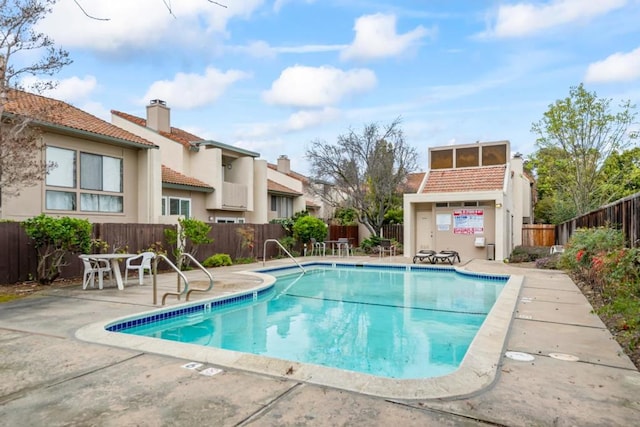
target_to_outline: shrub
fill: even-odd
[[[549,248],[544,246],[516,246],[513,250],[509,257],[509,262],[512,263],[530,262],[535,261],[540,258],[548,257],[549,253]]]
[[[282,246],[290,252],[292,251],[296,243],[296,239],[294,237],[290,236],[287,236],[283,237],[278,240]]]
[[[595,270],[591,270],[593,257],[598,257],[598,264],[603,264],[605,260],[602,258],[608,253],[616,251],[624,248],[624,235],[622,231],[607,227],[598,227],[596,228],[581,228],[576,230],[569,241],[565,246],[565,250],[561,257],[559,266],[564,269],[568,270],[579,277],[592,282],[595,278],[601,265],[596,266]]]
[[[556,253],[550,256],[539,258],[535,261],[536,268],[543,269],[559,269],[558,265],[560,258],[560,253]]]
[[[369,238],[365,239],[360,242],[360,248],[366,253],[372,253],[374,248],[378,246],[380,244],[381,238],[382,237],[376,236],[370,236]]]
[[[211,230],[211,226],[199,220],[192,218],[180,218],[176,229],[165,229],[165,235],[169,244],[173,246],[173,254],[177,262],[177,266],[180,270],[184,270],[188,268],[190,259],[181,256],[184,253],[188,253],[195,258],[199,245],[204,244],[212,243],[214,239],[207,237]]]
[[[298,218],[293,226],[293,233],[294,237],[304,243],[309,242],[312,238],[318,241],[323,241],[328,233],[326,224],[318,218],[311,216],[303,216]]]
[[[233,264],[230,255],[221,253],[217,254],[211,256],[205,260],[202,264],[204,267],[208,268],[224,266],[229,266]]]
[[[38,254],[37,279],[39,283],[47,285],[52,283],[59,277],[62,267],[67,265],[66,256],[71,253],[89,253],[92,246],[92,225],[88,220],[68,217],[55,218],[42,214],[27,220],[22,223],[26,233],[33,241]]]

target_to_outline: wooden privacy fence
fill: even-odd
[[[404,244],[404,224],[386,224],[388,225],[383,225],[382,230],[382,236],[386,239],[393,239],[399,243]]]
[[[566,244],[577,228],[592,228],[606,226],[610,226],[622,230],[625,237],[626,242],[629,247],[635,247],[640,246],[640,193],[637,193],[602,207],[601,208],[558,225],[556,227],[557,244]]]
[[[340,238],[345,238],[345,237],[350,239],[350,243],[356,246],[360,244],[358,227],[357,225],[349,226],[333,225],[329,225],[328,235],[327,240],[337,240]]]
[[[214,239],[213,243],[199,246],[196,257],[200,262],[214,254],[223,253],[229,254],[232,259],[245,258],[263,259],[263,244],[266,239],[280,239],[287,234],[280,224],[209,224],[212,228],[209,236]],[[32,242],[18,222],[0,222],[0,284],[7,284],[34,279],[37,266],[37,254]],[[173,260],[172,251],[165,238],[164,230],[175,226],[159,224],[128,224],[106,223],[104,224],[93,224],[92,238],[100,239],[110,245],[105,252],[118,252],[138,253],[153,247],[167,251],[169,258]],[[77,255],[72,254],[67,257],[68,265],[63,267],[61,278],[76,278],[82,276],[83,266]],[[253,230],[253,246],[246,244],[247,240],[242,238],[238,229]],[[277,245],[270,245],[267,249],[267,259],[281,255]]]
[[[522,246],[553,246],[555,243],[555,236],[556,226],[548,224],[524,224],[522,228]]]

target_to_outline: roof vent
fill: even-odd
[[[158,99],[154,99],[150,101],[151,106],[152,105],[161,105],[166,106],[166,101]]]

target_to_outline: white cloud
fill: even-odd
[[[268,44],[267,42],[261,40],[259,41],[255,41],[243,46],[233,46],[225,48],[229,51],[243,53],[256,58],[273,58],[279,54],[298,54],[317,53],[339,51],[347,47],[347,45],[310,45],[288,46],[275,47]]]
[[[42,95],[48,97],[74,104],[78,102],[85,101],[92,95],[98,86],[96,78],[91,75],[87,75],[83,79],[75,76],[67,79],[50,81],[56,85],[53,89],[43,91]],[[50,80],[29,76],[21,80],[21,85],[27,88],[36,86]]]
[[[265,0],[250,0],[227,2],[227,8],[223,8],[205,0],[181,0],[177,2],[164,2],[156,0],[117,0],[85,2],[80,3],[88,15],[105,20],[92,19],[85,15],[78,5],[70,0],[57,2],[50,14],[38,25],[38,30],[52,37],[58,45],[69,48],[80,47],[101,51],[113,52],[132,47],[136,48],[153,47],[161,45],[160,41],[169,42],[193,39],[193,33],[201,31],[208,33],[225,33],[227,22],[235,17],[249,17]],[[171,5],[171,12],[167,8],[166,4]]]
[[[306,108],[313,107],[321,107],[338,104],[344,97],[354,94],[369,91],[377,85],[377,79],[373,71],[366,69],[354,69],[346,71],[329,66],[315,67],[297,65],[288,68],[283,71],[277,80],[273,82],[270,90],[263,93],[263,99],[270,104],[294,106]]]
[[[396,33],[396,17],[393,15],[375,14],[361,17],[357,19],[354,27],[355,33],[355,38],[352,44],[343,50],[341,54],[341,59],[346,60],[361,60],[376,59],[394,56],[401,54],[411,47],[419,40],[429,35],[434,33],[435,30],[428,30],[421,26],[416,27],[413,31],[403,34]]]
[[[640,46],[633,51],[626,53],[618,52],[609,56],[604,60],[593,63],[588,66],[584,80],[589,83],[592,82],[607,82],[632,81],[640,78]]]
[[[294,2],[294,0],[276,0],[273,5],[273,9],[275,12],[279,12],[284,6],[285,4]],[[302,0],[305,2],[303,3],[311,4],[315,2],[317,0]]]
[[[140,101],[141,103],[145,104],[151,99],[162,99],[167,101],[172,108],[185,109],[190,109],[204,106],[211,103],[221,96],[230,85],[242,79],[248,78],[251,76],[244,72],[236,70],[231,70],[223,72],[209,66],[203,75],[182,73],[177,73],[172,81],[164,80],[154,82]]]
[[[552,0],[544,4],[520,3],[503,5],[499,6],[495,19],[495,25],[481,36],[508,37],[519,37],[537,33],[543,30],[576,21],[587,21],[597,16],[602,15],[625,5],[626,0],[600,0],[596,1],[574,0]]]
[[[284,131],[296,131],[305,129],[332,121],[340,116],[340,111],[334,108],[326,108],[319,110],[305,110],[297,112],[291,115],[284,126]]]

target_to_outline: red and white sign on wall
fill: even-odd
[[[481,209],[462,209],[453,211],[454,226],[453,230],[454,234],[480,234],[484,233],[484,211]]]

